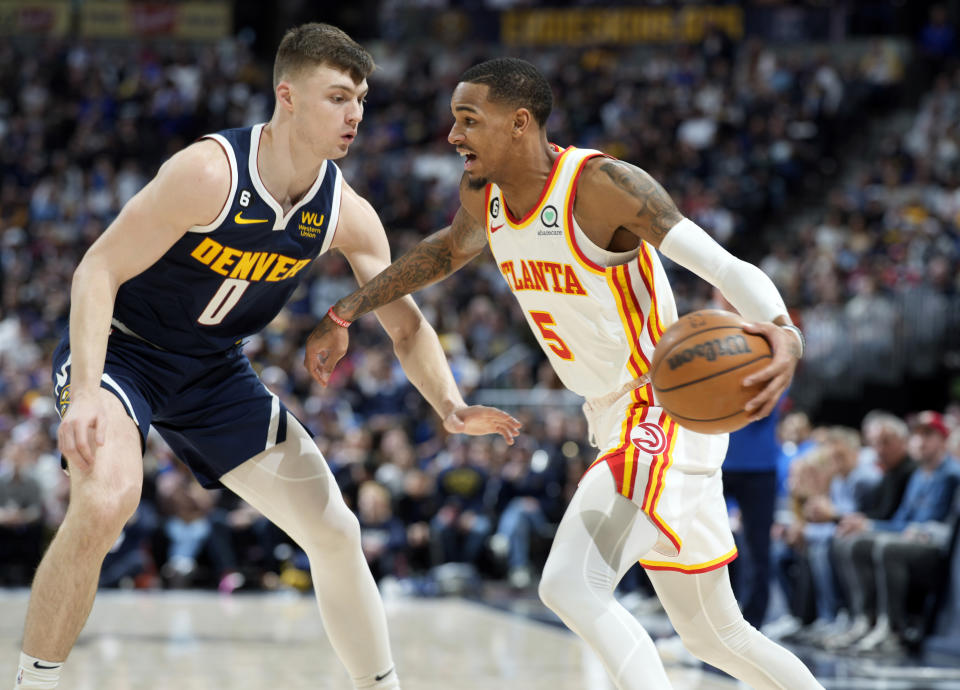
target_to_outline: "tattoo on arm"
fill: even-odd
[[[641,204],[637,216],[643,220],[657,242],[663,239],[667,233],[682,217],[675,204],[663,187],[647,173],[633,166],[617,161],[609,161],[602,165],[601,170],[620,188],[636,199]]]
[[[457,215],[451,227],[443,229],[426,238],[355,292],[337,302],[335,312],[341,317],[352,321],[367,313],[446,277],[458,269],[482,250],[486,241],[483,230],[466,214],[461,210]]]

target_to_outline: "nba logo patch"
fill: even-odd
[[[664,452],[667,448],[667,440],[664,431],[659,425],[648,422],[643,422],[634,426],[630,432],[630,441],[637,449],[644,453],[651,455],[658,455]]]

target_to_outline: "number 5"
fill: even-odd
[[[556,352],[556,355],[565,360],[573,361],[574,357],[573,353],[559,335],[549,327],[557,324],[549,312],[529,311],[530,315],[539,328],[543,338],[547,341],[553,341],[547,343],[552,351]]]

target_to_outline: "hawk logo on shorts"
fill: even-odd
[[[667,448],[667,440],[663,429],[658,425],[648,422],[644,422],[632,427],[630,434],[630,439],[632,443],[638,450],[651,455],[657,455],[663,453]]]

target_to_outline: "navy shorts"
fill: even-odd
[[[239,346],[225,352],[199,357],[163,351],[141,340],[114,331],[109,338],[101,386],[111,392],[121,401],[132,420],[137,424],[144,447],[151,423],[181,460],[187,464],[202,485],[209,488],[219,486],[219,478],[255,455],[286,440],[287,408],[262,383]],[[53,354],[53,384],[59,412],[62,417],[70,402],[70,353],[68,340],[65,336]]]

